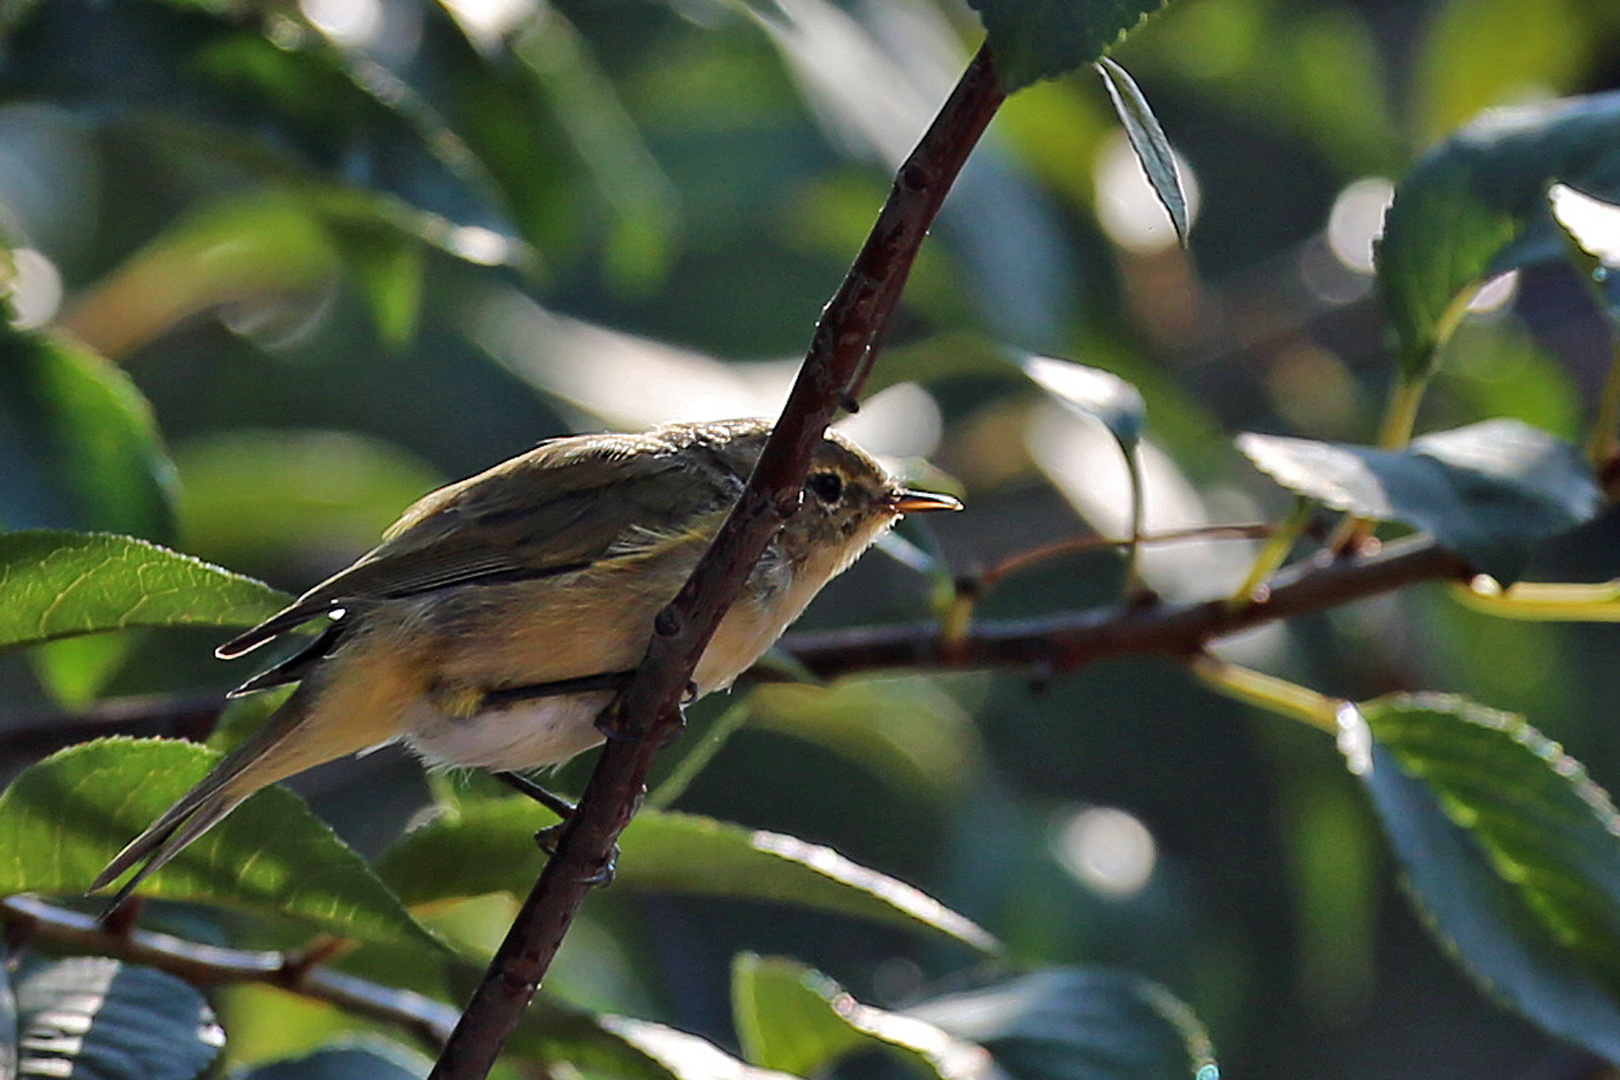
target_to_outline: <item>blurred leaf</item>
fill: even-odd
[[[602,1029],[611,1033],[626,1045],[644,1055],[660,1071],[646,1074],[646,1080],[661,1080],[670,1076],[681,1080],[786,1080],[785,1074],[753,1066],[730,1055],[706,1039],[653,1022],[603,1013],[598,1019]],[[623,1072],[622,1068],[609,1075],[637,1077],[643,1074],[637,1072]],[[586,1067],[594,1063],[570,1057]]]
[[[290,791],[275,785],[252,797],[140,886],[139,895],[220,904],[287,919],[334,936],[381,942],[405,941],[438,949],[437,941],[410,917],[362,859],[351,850]],[[0,795],[0,896],[26,892],[64,894],[81,892],[120,848],[199,781],[221,756],[199,746],[171,740],[111,738],[70,747],[22,771]]]
[[[136,642],[137,633],[109,633],[64,637],[37,644],[30,649],[29,658],[42,683],[59,706],[68,709],[83,709],[95,701],[104,685],[120,669]],[[0,578],[0,596],[5,593],[4,582]]]
[[[346,222],[329,219],[325,222],[341,257],[358,278],[380,336],[387,348],[401,350],[415,334],[420,313],[424,268],[424,250],[416,238],[377,221]]]
[[[284,295],[321,287],[335,276],[341,264],[329,237],[303,200],[288,192],[262,191],[209,205],[182,218],[79,299],[61,321],[66,328],[110,357],[124,356],[189,317],[227,305],[259,305],[272,303]]]
[[[1407,107],[1411,113],[1409,125],[1418,145],[1429,145],[1475,117],[1483,109],[1524,99],[1526,86],[1542,88],[1542,95],[1565,93],[1581,85],[1601,39],[1583,4],[1569,0],[1450,0],[1436,5],[1415,43],[1415,91]]]
[[[111,958],[83,957],[50,963],[25,974],[16,987],[22,1050],[17,1073],[6,1075],[72,1077],[87,1080],[191,1080],[209,1067],[224,1046],[225,1035],[203,995],[179,978],[153,969],[129,966]]]
[[[853,863],[827,848],[763,830],[751,830],[689,814],[643,811],[621,835],[616,888],[662,891],[799,905],[915,930],[934,930],[983,951],[995,951],[997,943],[981,928],[908,885]],[[499,891],[527,893],[544,861],[534,841],[534,831],[547,818],[532,801],[520,798],[499,798],[470,803],[402,837],[379,861],[378,871],[408,906]]]
[[[984,989],[943,996],[907,1009],[905,1013],[986,1048],[1000,1067],[1017,1080],[1216,1080],[1219,1075],[1209,1037],[1188,1008],[1163,988],[1133,975],[1093,968],[1057,968],[1034,972]]]
[[[1238,447],[1259,469],[1290,490],[1359,517],[1400,522],[1433,535],[1440,544],[1467,559],[1474,568],[1507,584],[1517,577],[1533,543],[1589,520],[1601,506],[1601,493],[1576,449],[1540,431],[1513,420],[1494,420],[1417,438],[1406,451],[1394,452],[1359,446],[1244,433],[1237,438]]]
[[[217,626],[251,626],[281,609],[288,597],[256,581],[131,537],[44,531],[0,534],[0,649],[82,634],[139,627],[196,625]]]
[[[735,957],[732,967],[733,1022],[746,1059],[752,1063],[803,1077],[826,1076],[840,1057],[859,1050],[879,1048],[927,1075],[949,1080],[990,1079],[988,1056],[976,1047],[965,1045],[926,1023],[859,1003],[830,978],[793,960],[744,953]]]
[[[1607,795],[1589,780],[1583,768],[1518,716],[1492,710],[1450,695],[1393,695],[1359,707],[1373,738],[1371,766],[1362,776],[1414,894],[1435,929],[1487,991],[1555,1035],[1616,1062],[1620,1057],[1620,821]]]
[[[1187,204],[1168,139],[1141,90],[1126,70],[1105,55],[1094,65],[1102,77],[1112,103],[1152,189],[1169,216],[1182,247],[1188,243],[1189,224]]]
[[[17,1001],[13,981],[13,972],[4,967],[0,967],[0,1076],[16,1078],[19,1053],[18,1038],[19,1033]]]
[[[1558,180],[1597,198],[1620,198],[1620,92],[1490,112],[1426,154],[1398,184],[1378,250],[1377,276],[1384,303],[1400,342],[1400,367],[1406,378],[1420,378],[1434,372],[1438,350],[1461,318],[1472,288],[1490,274],[1562,256],[1562,244],[1545,202],[1548,185]]]
[[[1073,412],[1101,422],[1128,455],[1139,440],[1146,421],[1145,403],[1139,391],[1132,385],[1111,372],[1070,362],[1032,355],[1020,363],[1026,375]]]
[[[1167,0],[969,0],[983,20],[1004,86],[1011,92],[1041,79],[1054,77],[1096,61],[1147,16],[1164,5]]]
[[[650,1023],[574,1008],[542,993],[528,1006],[505,1046],[505,1053],[546,1064],[565,1063],[590,1075],[633,1080],[700,1080],[704,1077],[735,1078],[735,1070],[724,1068],[688,1070],[689,1061],[680,1061],[680,1050],[669,1050],[659,1036],[663,1031],[702,1046],[694,1053],[741,1068],[741,1064],[706,1041]],[[681,1047],[690,1054],[694,1054],[692,1047]]]
[[[1620,322],[1620,249],[1620,205],[1595,199],[1564,184],[1553,184],[1548,194],[1554,219],[1568,240],[1567,249],[1578,271],[1604,312],[1612,322]]]
[[[348,558],[376,544],[382,531],[419,497],[443,483],[443,477],[421,460],[390,444],[345,432],[285,430],[235,430],[215,433],[176,446],[176,466],[183,481],[180,505],[181,528],[188,549],[228,564],[261,565],[286,552],[311,552]]]
[[[327,1047],[302,1057],[264,1064],[240,1074],[240,1080],[418,1080],[427,1074],[432,1062],[403,1047],[381,1044],[379,1039],[365,1045]]]
[[[7,465],[0,473],[0,520],[11,528],[68,527],[125,532],[155,540],[167,540],[173,532],[172,469],[163,451],[149,406],[125,374],[107,360],[62,338],[43,333],[21,332],[0,322],[0,457]]]
[[[792,683],[765,684],[755,689],[747,703],[749,724],[755,728],[787,734],[827,748],[864,767],[889,784],[926,798],[947,799],[968,781],[981,752],[977,729],[964,709],[928,677],[885,677],[844,679],[829,687]]]

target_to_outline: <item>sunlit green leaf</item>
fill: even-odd
[[[1101,422],[1128,453],[1138,442],[1146,420],[1146,407],[1140,392],[1130,383],[1106,370],[1041,356],[1030,356],[1020,364],[1025,374],[1065,406],[1073,411]]]
[[[32,644],[76,635],[140,627],[197,625],[208,626],[251,626],[279,609],[288,598],[259,582],[134,538],[96,534],[31,531],[0,534],[0,648]]]
[[[296,795],[273,786],[251,798],[141,885],[139,895],[215,903],[283,917],[339,937],[432,944],[435,940],[410,917],[362,859],[339,840]],[[24,770],[0,795],[0,896],[26,892],[65,894],[81,893],[122,846],[177,800],[219,760],[218,754],[187,742],[114,738],[70,747]]]
[[[923,1072],[948,1080],[983,1077],[984,1051],[964,1044],[926,1023],[859,1003],[828,977],[792,960],[739,954],[732,965],[732,1014],[745,1057],[754,1064],[804,1077],[827,1075],[838,1059],[851,1052],[876,1048],[895,1055]]]
[[[1039,971],[980,989],[939,997],[907,1009],[905,1013],[986,1048],[1002,1069],[1017,1080],[1217,1080],[1219,1074],[1208,1035],[1189,1008],[1164,989],[1142,978],[1120,972],[1090,968],[1059,968]]]
[[[691,814],[645,811],[622,833],[615,888],[675,892],[798,905],[946,935],[982,950],[995,950],[995,941],[976,925],[912,887],[847,860],[830,849],[776,833],[747,829]],[[381,860],[377,870],[408,905],[501,891],[525,894],[537,877],[544,858],[533,841],[536,828],[547,818],[529,799],[503,798],[473,802],[404,836]]]
[[[103,957],[83,957],[49,963],[24,973],[16,988],[21,1050],[18,1071],[7,1075],[81,1077],[98,1080],[191,1080],[209,1067],[224,1046],[225,1035],[201,992],[173,975]]]
[[[1238,446],[1256,466],[1289,490],[1363,518],[1401,522],[1433,535],[1440,544],[1464,557],[1478,570],[1508,584],[1517,577],[1533,543],[1586,522],[1599,510],[1603,496],[1584,461],[1573,447],[1517,420],[1494,420],[1417,438],[1405,452],[1384,451],[1369,447],[1246,433],[1238,437]]]
[[[1555,1035],[1620,1062],[1620,818],[1606,794],[1589,780],[1583,768],[1521,718],[1448,695],[1398,695],[1369,702],[1359,709],[1373,738],[1370,765],[1362,776],[1417,900],[1437,933],[1489,991]]]

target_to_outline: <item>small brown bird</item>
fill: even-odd
[[[118,894],[122,898],[257,790],[316,765],[398,738],[430,763],[514,772],[560,763],[603,740],[594,720],[614,695],[615,679],[638,665],[652,633],[655,614],[677,594],[738,498],[770,432],[771,421],[754,419],[669,425],[643,433],[562,437],[417,501],[384,535],[381,544],[271,618],[215,650],[224,659],[239,657],[316,619],[327,623],[306,648],[243,684],[240,694],[297,681],[297,687],[271,719],[112,860],[90,887],[95,892],[145,861]],[[875,460],[845,438],[830,432],[815,450],[800,506],[767,548],[703,654],[692,677],[699,694],[726,687],[770,646],[831,578],[845,569],[905,512],[962,508],[953,497],[903,490]]]

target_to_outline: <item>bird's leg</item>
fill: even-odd
[[[562,820],[555,824],[538,830],[534,837],[536,844],[550,858],[556,855],[556,843],[562,831],[577,810],[576,806],[519,773],[504,770],[492,773],[494,777],[520,793],[532,799],[559,816]],[[615,844],[604,866],[585,881],[587,885],[609,885],[616,875],[616,864],[620,848]]]

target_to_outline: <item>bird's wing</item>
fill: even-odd
[[[630,443],[608,436],[555,440],[484,473],[430,494],[406,511],[380,544],[350,567],[310,590],[287,608],[215,650],[221,658],[235,658],[312,619],[341,609],[457,585],[506,582],[546,577],[581,569],[600,558],[623,553],[636,537],[656,535],[659,525],[705,515],[734,501],[742,482],[726,469],[692,467],[690,459],[670,452],[630,452]]]

